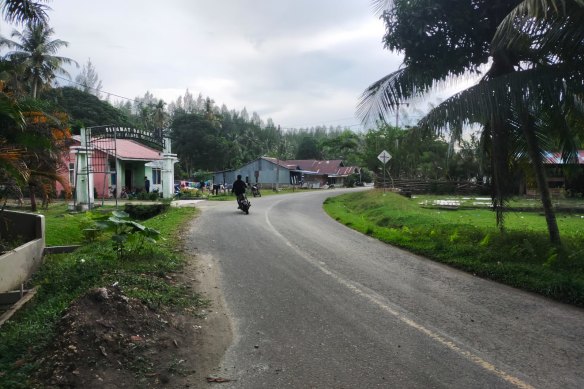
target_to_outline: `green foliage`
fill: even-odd
[[[68,114],[72,120],[82,124],[87,127],[110,124],[124,126],[133,126],[130,118],[124,113],[107,102],[101,100],[94,95],[71,87],[63,87],[49,90],[42,94],[42,98],[51,102]]]
[[[451,97],[432,110],[419,122],[421,126],[438,133],[448,130],[452,139],[461,139],[463,123],[478,123],[481,127],[482,155],[490,162],[486,173],[492,177],[493,203],[498,214],[497,221],[502,229],[504,206],[510,195],[514,161],[529,158],[528,166],[534,171],[548,225],[549,240],[559,246],[561,241],[545,179],[543,156],[546,152],[560,150],[566,160],[574,157],[584,130],[581,97],[583,90],[584,48],[582,44],[584,5],[583,1],[485,1],[460,3],[454,0],[424,0],[413,2],[405,0],[386,2],[378,0],[386,26],[385,45],[404,54],[404,66],[371,85],[365,92],[359,105],[359,112],[365,121],[389,116],[404,101],[425,95],[433,89],[443,87],[445,81],[465,73],[480,72],[479,66],[492,59],[480,82]]]
[[[386,26],[386,32],[383,39],[386,48],[407,54],[404,61],[406,66],[422,66],[432,63],[432,78],[438,78],[435,74],[445,77],[454,74],[461,74],[469,70],[473,70],[488,61],[490,52],[488,44],[494,35],[498,24],[515,6],[517,2],[502,0],[491,0],[487,2],[461,2],[457,0],[422,0],[414,2],[403,0],[396,0],[382,16]]]
[[[393,156],[385,167],[387,174],[394,178],[418,178],[435,179],[447,177],[449,160],[449,146],[442,138],[423,132],[418,128],[412,128],[405,130],[387,125],[382,125],[375,129],[368,130],[365,136],[363,157],[366,168],[382,175],[382,165],[377,157],[382,150],[386,150]],[[471,173],[473,177],[479,176],[477,170]]]
[[[141,191],[136,194],[135,198],[139,200],[146,200],[155,201],[160,199],[160,193],[157,191],[148,192],[144,191]]]
[[[14,89],[19,92],[21,88],[21,80],[24,80],[28,89],[27,94],[34,99],[36,99],[40,91],[45,88],[49,88],[51,83],[54,79],[56,74],[60,74],[69,75],[62,65],[71,64],[77,64],[74,60],[64,57],[56,55],[60,48],[68,46],[68,42],[58,39],[51,39],[55,31],[43,22],[38,24],[27,24],[22,32],[14,30],[10,36],[16,40],[3,39],[3,45],[7,46],[12,49],[6,56],[14,65],[10,81]]]
[[[140,254],[144,242],[156,243],[161,234],[157,231],[129,219],[129,214],[122,211],[113,211],[111,216],[104,220],[98,220],[96,223],[97,227],[105,231],[112,232],[111,239],[114,251],[117,255],[118,259],[128,258],[133,254]]]
[[[321,153],[318,146],[317,141],[314,137],[304,136],[301,141],[296,152],[295,159],[321,159],[322,157]]]
[[[495,214],[489,210],[472,209],[453,211],[423,208],[420,203],[436,197],[410,199],[391,193],[384,195],[379,191],[369,191],[349,194],[326,200],[324,208],[332,217],[353,228],[375,238],[475,274],[572,304],[584,306],[584,245],[582,225],[580,216],[568,214],[558,220],[564,236],[562,248],[556,248],[545,237],[546,226],[545,219],[537,208],[530,212],[515,212],[508,215],[505,233],[500,232],[495,225]]]
[[[124,212],[126,212],[131,218],[139,220],[145,220],[166,212],[169,209],[170,205],[167,201],[167,203],[145,204],[134,204],[126,203],[124,207]]]
[[[166,240],[155,246],[145,255],[135,257],[133,261],[119,261],[112,250],[103,250],[103,240],[83,246],[74,253],[66,255],[54,255],[46,258],[40,270],[35,275],[33,282],[39,288],[36,296],[0,329],[0,370],[3,374],[0,380],[0,388],[30,388],[27,379],[36,368],[36,363],[46,352],[45,347],[50,344],[62,314],[71,302],[89,289],[117,283],[126,295],[140,299],[153,309],[163,306],[167,308],[199,308],[207,302],[184,285],[167,283],[165,277],[167,273],[177,271],[183,264],[182,259],[170,253],[179,244],[178,227],[191,220],[196,211],[192,208],[174,208],[145,222],[148,226],[161,231]],[[64,219],[51,214],[47,219],[47,230],[51,230]],[[78,228],[78,223],[71,222],[84,215],[71,215],[67,222]]]
[[[351,188],[354,187],[359,178],[358,175],[350,175],[345,179],[344,184],[344,186],[347,187]]]
[[[82,232],[84,242],[93,242],[98,239],[101,234],[101,230],[97,228],[96,221],[96,217],[94,213],[90,212],[85,212],[77,219],[79,227]]]

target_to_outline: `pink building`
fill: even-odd
[[[93,192],[97,199],[119,197],[124,187],[129,193],[144,190],[145,176],[150,181],[150,191],[162,191],[162,152],[130,139],[117,139],[97,140],[93,141],[89,158],[89,169],[92,174],[92,180],[90,181],[86,172],[82,172],[78,166],[79,154],[82,150],[80,136],[73,136],[74,143],[64,161],[69,171],[68,179],[72,188],[92,182],[93,186]],[[57,193],[61,193],[63,187],[57,182]]]

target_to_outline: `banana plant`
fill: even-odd
[[[125,212],[116,210],[112,212],[111,216],[104,220],[98,220],[96,223],[97,227],[103,230],[112,232],[112,241],[114,250],[119,259],[124,258],[128,252],[128,244],[132,242],[139,242],[138,246],[138,250],[141,248],[144,242],[156,243],[161,238],[160,232],[129,219],[129,214]]]

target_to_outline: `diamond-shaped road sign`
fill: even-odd
[[[378,156],[377,158],[385,165],[392,157],[386,150],[383,150]]]

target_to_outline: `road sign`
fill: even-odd
[[[392,157],[386,150],[383,150],[378,156],[377,158],[385,165]]]

